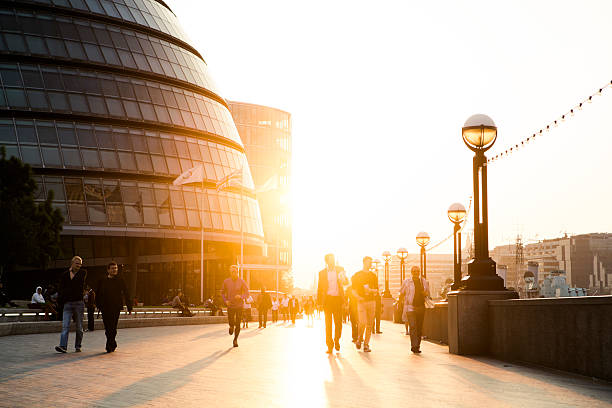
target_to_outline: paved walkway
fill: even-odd
[[[341,353],[330,357],[325,354],[322,321],[317,320],[312,328],[303,320],[295,326],[277,324],[260,331],[255,323],[241,333],[239,349],[233,349],[226,325],[139,328],[119,330],[117,352],[104,354],[104,334],[101,330],[85,334],[82,353],[57,354],[52,350],[59,340],[59,333],[0,337],[0,406],[15,407],[51,406],[66,407],[122,407],[145,406],[170,407],[393,407],[612,407],[612,385],[561,373],[517,366],[483,358],[473,359],[448,354],[447,347],[424,342],[422,356],[409,353],[409,339],[402,334],[402,326],[383,322],[383,334],[375,336],[371,343],[373,352],[369,354],[356,351],[350,340],[350,326],[345,325]],[[71,333],[69,345],[73,346],[75,333]]]

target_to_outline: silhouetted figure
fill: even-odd
[[[101,279],[96,290],[97,307],[101,310],[107,341],[105,346],[107,353],[114,352],[117,346],[116,340],[117,328],[120,313],[126,303],[130,315],[132,312],[132,304],[130,295],[122,278],[118,276],[118,266],[116,262],[110,262],[107,267],[107,277]]]
[[[238,276],[239,272],[238,266],[232,265],[230,268],[230,277],[224,280],[223,285],[223,298],[228,308],[229,335],[234,335],[233,346],[238,348],[238,344],[237,340],[240,332],[240,326],[242,318],[243,304],[243,300],[249,298],[249,291],[246,282]]]
[[[352,290],[352,286],[347,288],[347,292],[349,300],[349,316],[351,325],[352,333],[352,342],[357,343],[359,337],[358,326],[359,322],[357,300]]]
[[[300,307],[298,299],[294,296],[292,296],[292,297],[289,301],[289,311],[292,323],[293,324],[297,323],[296,322],[297,314],[299,313],[300,309]]]
[[[18,305],[11,301],[9,296],[8,295],[8,294],[4,288],[2,282],[0,282],[0,307],[4,307],[8,304],[11,307],[18,307]]]
[[[372,330],[374,326],[375,309],[376,307],[374,295],[378,293],[378,281],[375,274],[370,271],[372,263],[372,258],[368,256],[363,258],[363,268],[352,276],[352,288],[358,303],[359,327],[359,337],[356,343],[357,350],[361,348],[361,344],[363,341],[363,352],[371,352],[369,345]]]
[[[279,298],[275,298],[272,303],[272,319],[273,323],[279,322],[278,321],[279,317],[279,313],[280,303],[278,299]]]
[[[181,311],[183,317],[191,317],[194,315],[193,314],[189,309],[185,300],[183,297],[183,293],[179,290],[177,294],[171,303],[172,307]]]
[[[342,310],[344,299],[344,287],[349,283],[343,268],[335,265],[335,259],[333,254],[328,254],[325,256],[326,268],[319,272],[317,299],[318,303],[323,306],[325,317],[326,337],[327,353],[331,354],[335,345],[336,351],[340,351],[340,340],[342,329]],[[332,338],[332,322],[335,327],[335,331]]]
[[[257,304],[259,323],[259,328],[266,328],[267,322],[267,318],[268,312],[272,306],[271,296],[267,293],[265,288],[262,288],[258,301],[258,306]]]
[[[381,334],[383,333],[380,329],[380,324],[382,312],[382,301],[380,293],[377,293],[375,296],[376,307],[375,310],[375,322],[374,333]]]

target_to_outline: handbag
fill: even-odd
[[[424,302],[424,304],[425,308],[430,309],[434,308],[434,303],[432,299],[428,296],[426,296]]]

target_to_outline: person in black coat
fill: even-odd
[[[257,305],[259,321],[259,328],[266,328],[267,324],[267,319],[268,311],[272,306],[272,301],[270,295],[266,292],[266,288],[262,288],[261,293],[258,299],[258,305]]]
[[[294,324],[295,326],[297,314],[299,313],[300,309],[300,307],[298,299],[294,296],[293,295],[289,301],[289,308],[292,324]]]
[[[117,346],[116,340],[117,328],[120,313],[125,303],[127,305],[130,315],[132,311],[131,297],[122,278],[118,276],[118,266],[116,262],[110,262],[107,268],[108,275],[99,282],[96,292],[96,301],[97,307],[101,310],[107,339],[106,346],[107,353],[114,352]]]

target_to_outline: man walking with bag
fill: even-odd
[[[402,284],[401,293],[405,297],[403,319],[409,323],[410,329],[411,351],[416,354],[421,353],[420,347],[422,336],[422,331],[425,313],[425,305],[426,299],[430,296],[428,283],[424,278],[420,276],[420,268],[414,265],[411,269],[411,278],[406,279]]]
[[[319,272],[317,299],[318,303],[323,306],[325,319],[327,353],[331,354],[335,345],[336,351],[340,351],[340,340],[342,329],[342,312],[344,300],[344,286],[348,285],[348,279],[343,268],[335,265],[335,259],[333,254],[328,254],[325,256],[326,268]],[[332,321],[335,328],[334,336],[332,338]]]
[[[376,275],[370,271],[372,263],[372,258],[368,256],[363,258],[363,266],[362,270],[354,274],[352,278],[352,288],[358,303],[357,305],[359,318],[358,331],[358,339],[356,343],[357,350],[361,348],[361,344],[363,341],[363,352],[370,352],[369,342],[374,325],[375,310],[376,306],[374,295],[378,293],[378,283]]]
[[[84,305],[83,298],[87,273],[86,270],[81,268],[83,261],[78,255],[72,258],[70,268],[60,277],[58,303],[63,306],[62,330],[60,338],[60,345],[55,347],[55,351],[66,354],[71,320],[74,318],[76,326],[75,352],[81,352],[81,348],[83,335],[83,323]]]
[[[106,349],[107,353],[114,352],[117,346],[116,340],[117,328],[120,313],[125,303],[131,315],[132,309],[132,304],[130,296],[126,286],[122,278],[118,276],[118,266],[116,262],[110,262],[107,267],[108,276],[100,281],[96,291],[97,301],[97,307],[101,310],[107,339],[106,344]]]

